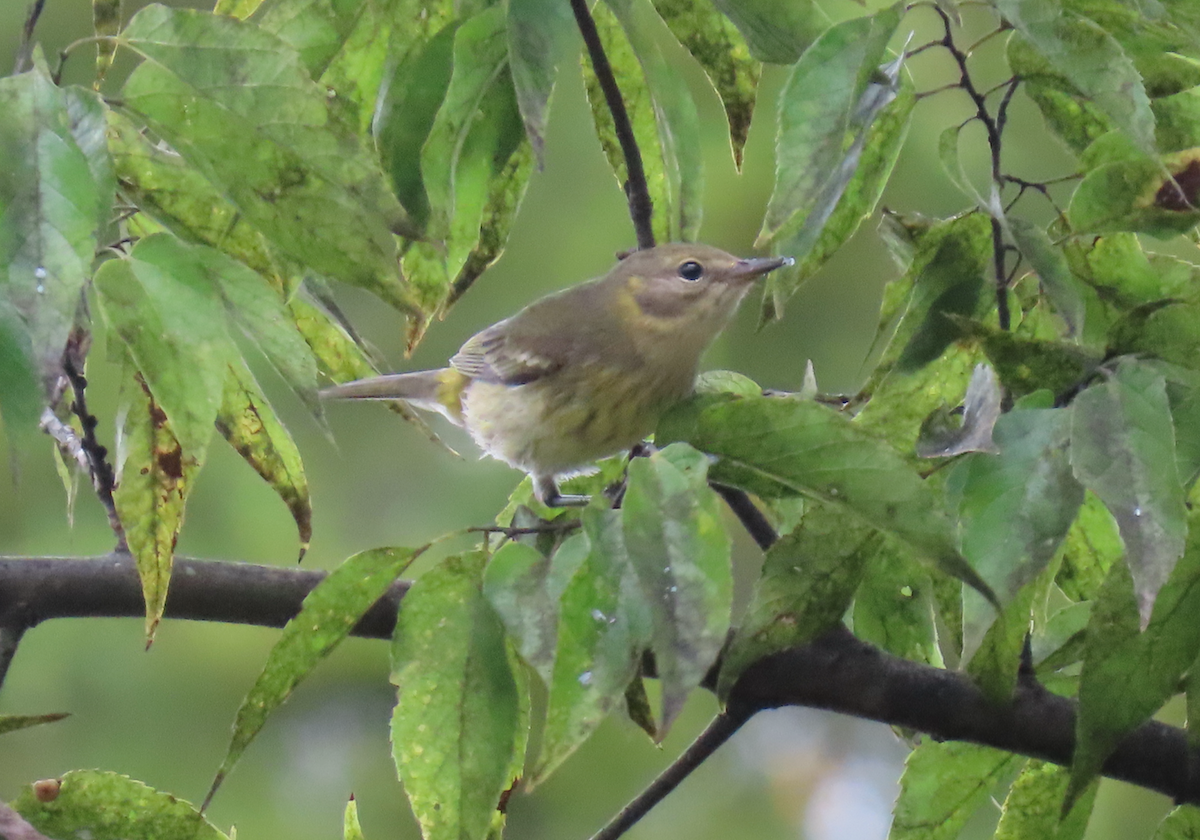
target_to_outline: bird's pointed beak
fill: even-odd
[[[795,261],[792,257],[765,257],[761,258],[752,258],[739,260],[730,273],[736,279],[748,282],[752,281],[770,272],[782,267],[794,265]]]

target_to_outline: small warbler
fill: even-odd
[[[551,507],[586,504],[587,496],[560,495],[556,481],[598,460],[628,449],[646,437],[666,409],[692,392],[700,356],[729,320],[756,278],[793,261],[789,258],[740,259],[711,246],[678,243],[632,252],[619,261],[606,275],[549,295],[471,337],[450,360],[450,367],[367,378],[324,389],[321,396],[334,398],[404,400],[417,407],[438,412],[468,431],[483,452],[531,475],[538,500]]]

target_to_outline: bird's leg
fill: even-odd
[[[533,476],[534,489],[535,495],[542,504],[551,508],[574,507],[585,507],[589,502],[591,497],[586,495],[570,494],[561,494],[553,476]]]

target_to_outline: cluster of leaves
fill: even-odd
[[[662,419],[651,456],[610,462],[575,488],[594,494],[584,511],[557,515],[536,505],[526,481],[498,520],[509,538],[441,561],[405,595],[393,650],[395,760],[425,837],[483,837],[501,828],[507,792],[543,780],[617,707],[660,739],[697,686],[729,698],[746,666],[845,621],[857,636],[907,660],[966,670],[999,703],[1011,696],[1024,655],[1046,687],[1079,701],[1075,761],[1066,769],[967,744],[922,744],[913,750],[896,810],[893,837],[952,837],[984,800],[1008,786],[998,837],[1082,837],[1101,765],[1119,740],[1181,691],[1200,709],[1192,666],[1200,652],[1200,550],[1189,504],[1200,466],[1200,267],[1144,248],[1141,236],[1195,241],[1200,187],[1200,16],[1192,0],[989,0],[1012,74],[990,105],[955,43],[956,4],[895,5],[829,26],[813,3],[751,0],[609,0],[595,7],[596,24],[642,150],[660,239],[695,238],[703,184],[696,103],[666,59],[666,27],[703,67],[726,108],[734,157],[740,163],[763,61],[791,65],[777,104],[776,182],[759,239],[797,264],[771,278],[762,314],[770,319],[876,209],[919,101],[903,65],[905,15],[937,15],[951,50],[995,162],[984,190],[959,165],[960,125],[942,134],[939,155],[968,205],[952,219],[888,216],[882,232],[902,272],[886,291],[872,366],[862,393],[834,407],[813,392],[772,396],[736,373],[706,376],[697,395]],[[150,635],[162,613],[185,502],[215,428],[282,495],[306,544],[310,509],[299,453],[255,382],[242,352],[248,337],[319,418],[317,378],[354,379],[374,368],[328,294],[330,280],[367,288],[407,317],[411,342],[499,256],[531,168],[540,157],[555,73],[579,48],[567,0],[326,2],[219,0],[213,13],[149,6],[119,28],[101,14],[102,34],[142,59],[115,96],[60,85],[36,50],[31,69],[0,81],[0,158],[16,162],[0,188],[0,401],[7,427],[89,424],[70,414],[63,354],[85,354],[93,299],[125,371],[115,511],[142,576]],[[380,549],[351,558],[310,595],[245,701],[213,792],[266,719],[420,551]],[[97,837],[196,831],[196,810],[115,776],[69,775],[50,796],[27,795],[13,805],[42,831],[63,835],[85,827]],[[1032,185],[1000,169],[1006,107],[1021,88],[1079,163],[1069,203],[1045,228],[1013,212]],[[784,535],[769,550],[750,608],[731,636],[729,545],[712,481],[756,495]],[[601,144],[622,184],[628,171],[595,67],[584,70]],[[1159,830],[1162,840],[1194,832],[1195,814],[1180,809]],[[641,668],[652,652],[661,700],[651,704]],[[615,510],[603,491],[615,482],[624,496]],[[0,730],[46,721],[0,719]],[[362,836],[351,808],[346,836]],[[535,682],[546,699],[534,721]]]

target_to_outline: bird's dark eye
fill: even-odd
[[[680,265],[678,271],[679,276],[685,280],[692,282],[699,280],[702,275],[704,270],[702,265],[694,261],[687,261]]]

